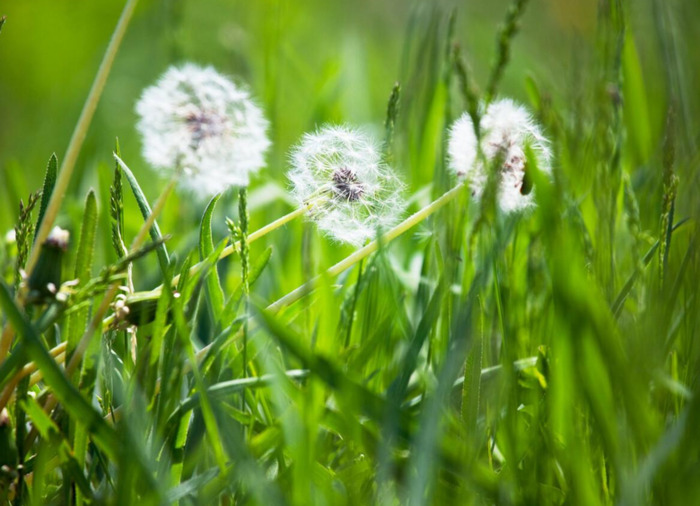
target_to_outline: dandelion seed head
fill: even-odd
[[[270,144],[266,134],[268,123],[259,107],[253,102],[248,92],[235,84],[212,68],[186,64],[180,67],[172,67],[166,71],[157,83],[144,91],[136,106],[139,121],[137,127],[143,139],[143,157],[167,177],[181,170],[180,185],[201,198],[209,197],[231,186],[248,186],[250,175],[265,165],[264,156]]]
[[[397,223],[405,206],[402,196],[403,183],[388,165],[382,161],[381,151],[375,141],[365,132],[349,127],[328,125],[315,132],[307,134],[291,153],[291,168],[288,174],[292,195],[300,205],[314,203],[309,215],[325,234],[338,241],[358,245],[376,237],[377,231],[390,228]]]
[[[480,120],[481,139],[480,146],[487,164],[482,163],[478,158],[477,141],[471,117],[465,113],[452,126],[448,145],[449,167],[458,177],[467,180],[475,199],[480,199],[488,180],[489,163],[501,157],[503,162],[498,175],[498,204],[503,213],[523,211],[535,205],[534,193],[526,182],[527,164],[525,149],[529,146],[534,154],[539,170],[547,174],[551,174],[551,152],[546,138],[525,108],[508,99],[502,99],[489,105]]]

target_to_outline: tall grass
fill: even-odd
[[[116,49],[111,43],[61,168],[52,157],[43,185],[5,168],[5,195],[19,207],[15,240],[2,243],[0,295],[4,344],[0,375],[0,504],[119,504],[694,504],[700,501],[699,459],[700,389],[698,211],[698,110],[670,6],[654,2],[664,72],[649,76],[641,64],[633,6],[621,0],[600,0],[592,58],[573,61],[577,76],[568,91],[553,88],[535,73],[521,85],[555,152],[554,178],[544,177],[528,157],[538,205],[530,214],[502,216],[491,198],[475,204],[467,189],[451,180],[445,168],[445,141],[450,123],[462,110],[479,119],[479,102],[498,98],[519,44],[518,29],[538,3],[515,0],[505,15],[488,58],[469,51],[455,20],[459,13],[418,7],[409,19],[398,84],[386,83],[387,107],[376,110],[376,124],[384,123],[386,158],[411,178],[411,213],[400,225],[357,251],[323,240],[279,194],[278,170],[246,192],[217,196],[202,210],[129,168],[135,147],[105,153],[97,191],[64,194]],[[61,296],[31,296],[31,273],[47,273],[42,243],[56,219],[74,232],[63,265]],[[112,40],[120,41],[135,2],[129,1]],[[279,114],[285,113],[272,85],[264,100]],[[482,60],[493,62],[482,83],[474,70]],[[272,159],[284,159],[284,148],[276,147]],[[19,195],[22,186],[44,194]],[[302,135],[278,130],[277,138]],[[0,42],[13,27],[9,17]],[[69,210],[79,198],[81,213]],[[268,26],[271,41],[281,35]]]

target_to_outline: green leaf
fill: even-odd
[[[20,404],[21,408],[24,410],[43,440],[50,442],[57,449],[56,453],[62,465],[62,470],[67,473],[68,477],[77,484],[83,494],[90,499],[93,495],[90,485],[83,472],[82,466],[75,458],[67,441],[59,429],[48,414],[44,412],[42,408],[33,397],[26,397]]]
[[[114,431],[107,424],[99,413],[83,398],[75,387],[68,381],[63,372],[42,344],[39,336],[34,328],[16,305],[5,282],[0,279],[0,304],[7,318],[21,338],[29,355],[42,372],[44,381],[51,387],[53,393],[72,416],[83,421],[88,427],[96,441],[107,454],[116,459],[120,451],[120,439]]]
[[[42,222],[44,215],[52,194],[55,185],[58,167],[57,156],[53,152],[48,163],[45,175],[38,218],[36,224],[36,230],[38,231]],[[35,234],[34,240],[36,240],[36,236]]]
[[[465,369],[464,382],[462,390],[462,394],[461,413],[463,422],[468,434],[472,434],[476,430],[481,393],[481,386],[483,354],[483,334],[474,339],[474,342],[465,362]]]
[[[305,341],[269,311],[257,307],[259,315],[263,325],[278,342],[284,348],[294,355],[301,363],[304,368],[309,370],[336,391],[341,392],[351,398],[357,399],[359,404],[367,415],[376,420],[381,420],[383,416],[385,401],[380,397],[363,386],[351,380],[328,359],[313,353],[300,343]]]
[[[25,365],[29,359],[28,358],[25,352],[25,347],[19,342],[12,350],[9,356],[4,360],[0,366],[0,392],[4,389],[6,383],[14,374],[17,371]]]
[[[97,209],[95,192],[91,189],[86,198],[82,224],[75,265],[74,275],[78,282],[78,286],[84,286],[90,278],[95,246],[95,240],[97,225]],[[89,307],[84,307],[69,316],[69,331],[67,335],[68,349],[68,356],[70,356],[80,340],[83,330],[86,325],[89,311]],[[76,377],[73,378],[74,383],[79,375],[79,371],[76,371]]]
[[[134,175],[128,167],[118,155],[114,154],[113,156],[123,171],[129,183],[144,220],[148,219],[151,213],[151,208],[137,180]],[[157,221],[154,221],[150,231],[151,238],[156,243],[160,243],[156,249],[161,269],[165,273],[170,262],[168,253],[164,243],[163,244],[161,233]]]
[[[388,396],[388,400],[393,401],[396,405],[400,405],[406,393],[410,377],[416,369],[419,354],[424,344],[440,313],[441,305],[444,293],[444,287],[442,281],[435,290],[427,307],[414,334],[405,357],[400,367],[400,373],[389,389]]]
[[[110,207],[109,211],[112,245],[119,259],[129,253],[123,239],[124,223],[123,200],[123,189],[121,171],[119,163],[115,163],[113,181],[109,188],[109,195]],[[120,156],[119,144],[117,139],[115,150],[117,156]]]
[[[225,399],[235,394],[245,390],[265,387],[269,385],[276,379],[275,375],[270,374],[257,377],[242,378],[218,383],[207,388],[207,394],[210,399],[220,401]],[[200,404],[200,394],[196,393],[182,401],[175,411],[170,416],[167,424],[169,428],[169,432],[177,429],[179,424],[177,423],[182,416]],[[301,379],[308,376],[309,371],[302,369],[285,371],[286,376],[292,379]]]
[[[204,260],[213,252],[214,248],[211,226],[212,215],[216,205],[222,194],[218,194],[211,199],[203,215],[200,226],[199,247],[200,257],[200,261]],[[211,270],[207,275],[206,280],[211,307],[213,320],[217,322],[222,318],[224,306],[224,295],[216,266],[213,266]]]
[[[646,266],[648,266],[660,245],[660,241],[657,240],[647,252],[644,256],[640,264],[628,279],[611,306],[611,312],[615,317],[619,316],[625,301],[632,289],[634,285]],[[675,231],[690,220],[687,218],[680,221],[670,229],[670,233]]]
[[[649,104],[645,87],[645,82],[632,32],[626,30],[622,55],[623,85],[625,127],[629,133],[629,139],[637,158],[637,165],[647,162],[651,154],[651,150],[653,146],[649,116]]]

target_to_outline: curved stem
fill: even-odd
[[[460,191],[464,188],[464,183],[460,183],[427,206],[412,215],[398,225],[381,236],[378,240],[374,240],[331,267],[322,276],[318,275],[268,306],[267,309],[271,311],[277,311],[295,302],[313,290],[322,277],[335,277],[356,263],[362,260],[379,249],[380,245],[384,245],[391,241],[427,218],[459,195]]]
[[[247,188],[244,187],[239,190],[239,203],[240,241],[241,277],[241,284],[243,291],[245,319],[242,326],[243,332],[243,349],[242,351],[243,373],[244,378],[248,376],[247,359],[248,316],[249,308],[249,254],[248,225]],[[243,394],[241,397],[243,405],[245,402],[245,397]]]
[[[263,237],[269,233],[283,226],[297,217],[302,215],[313,207],[314,203],[312,202],[299,207],[287,214],[270,223],[250,234],[247,239],[248,244],[249,244]],[[229,245],[223,250],[218,259],[219,260],[231,255],[233,252],[238,251],[240,245],[237,241],[236,243]],[[205,262],[200,262],[190,267],[189,272],[190,275],[197,273],[203,266]],[[180,274],[172,278],[172,284],[176,285],[180,278]],[[162,289],[162,285],[154,289],[157,290]]]
[[[31,272],[36,263],[41,246],[47,237],[57,215],[66,191],[81,148],[108,77],[119,48],[138,1],[139,0],[127,0],[112,36],[90,90],[71,138],[49,202],[43,219],[36,236],[35,242],[25,268],[27,274]]]
[[[48,236],[66,192],[76,162],[81,148],[118,50],[137,4],[139,0],[127,0],[111,38],[72,135],[64,158],[50,199],[43,218],[35,237],[34,243],[25,267],[27,274],[31,273],[38,259],[42,245]],[[13,330],[8,324],[3,330],[0,340],[0,362],[4,360],[11,346],[14,335]]]

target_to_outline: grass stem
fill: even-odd
[[[38,259],[40,248],[47,237],[55,220],[69,184],[78,156],[105,85],[119,48],[138,1],[139,0],[127,0],[109,43],[72,135],[64,158],[59,171],[53,192],[37,234],[35,242],[26,265],[26,272],[30,274]]]

